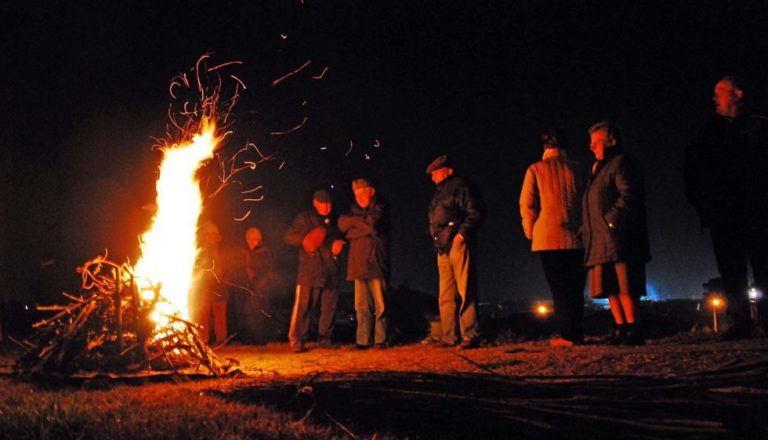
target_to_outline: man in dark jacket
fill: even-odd
[[[320,302],[320,313],[318,325],[318,342],[321,347],[330,347],[338,299],[339,272],[340,268],[338,258],[344,243],[339,237],[338,232],[331,217],[332,203],[330,194],[325,189],[319,189],[313,193],[313,209],[298,214],[284,236],[284,242],[289,245],[299,247],[299,265],[295,298],[289,332],[290,349],[295,352],[303,352],[305,339],[308,333],[311,319],[310,312]]]
[[[483,218],[480,199],[474,193],[464,179],[454,174],[454,169],[447,156],[441,155],[431,162],[426,170],[436,185],[436,191],[431,200],[428,213],[429,223],[429,232],[437,253],[437,262],[439,273],[439,304],[442,332],[442,344],[452,346],[458,344],[459,350],[478,347],[480,333],[477,318],[476,234]]]
[[[348,214],[340,216],[338,224],[339,228],[350,242],[348,262],[347,280],[354,281],[355,305],[357,320],[356,345],[360,350],[371,346],[373,337],[376,348],[386,348],[387,340],[386,292],[389,269],[388,238],[386,208],[383,202],[377,197],[375,188],[365,179],[357,179],[352,182],[355,201]]]
[[[716,260],[728,301],[727,308],[729,327],[723,336],[727,339],[749,337],[752,333],[748,298],[747,263],[751,265],[756,288],[765,292],[768,287],[768,118],[751,112],[745,104],[747,95],[742,79],[727,75],[716,84],[713,99],[717,110],[713,119],[704,126],[685,151],[685,186],[687,199],[697,210],[703,227],[709,227]]]

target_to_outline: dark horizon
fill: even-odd
[[[295,213],[308,208],[311,191],[316,185],[334,185],[339,209],[344,210],[351,202],[350,179],[364,174],[373,177],[393,208],[393,283],[434,294],[437,283],[434,255],[426,230],[426,208],[434,187],[424,170],[433,156],[449,153],[461,174],[476,184],[488,206],[488,218],[480,234],[480,301],[549,297],[543,273],[521,230],[518,199],[526,166],[540,159],[539,131],[556,125],[569,132],[571,156],[591,164],[586,129],[596,121],[609,117],[623,126],[626,149],[638,158],[645,171],[652,260],[648,267],[648,285],[664,298],[700,296],[703,283],[717,275],[709,239],[682,193],[683,148],[714,112],[711,97],[715,82],[725,74],[738,73],[753,81],[753,106],[768,109],[762,80],[768,77],[766,8],[761,2],[645,3],[493,2],[450,5],[428,2],[329,2],[297,0],[259,4],[232,3],[195,9],[186,3],[143,5],[137,1],[69,7],[40,1],[6,5],[2,25],[6,78],[3,87],[2,176],[0,215],[0,287],[8,298],[49,301],[78,281],[74,268],[108,248],[115,257],[137,254],[137,238],[150,216],[140,207],[152,202],[159,153],[151,151],[152,137],[164,135],[170,78],[190,68],[202,53],[214,52],[216,61],[243,60],[237,74],[249,85],[235,111],[234,144],[248,139],[281,156],[251,176],[264,187],[265,202],[255,205],[247,225],[230,221],[246,211],[225,196],[213,203],[206,215],[220,221],[230,243],[240,240],[244,226],[258,225],[277,252],[285,281],[292,281],[295,252],[282,247],[280,237]],[[271,137],[266,132],[293,126],[306,109],[308,125],[291,137]],[[311,59],[311,69],[273,88],[270,82]],[[323,80],[310,79],[327,65]]]

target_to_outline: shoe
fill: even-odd
[[[451,343],[444,341],[441,340],[436,342],[435,341],[434,345],[440,348],[451,348],[456,347],[457,344],[454,342],[455,343]]]
[[[299,344],[295,344],[290,346],[290,350],[294,353],[300,353],[305,351],[303,345]]]
[[[575,345],[575,343],[566,339],[558,337],[559,338],[554,338],[550,340],[550,346],[553,347],[571,347]]]
[[[626,333],[626,326],[623,324],[614,324],[608,337],[607,342],[606,340],[607,345],[620,345],[623,343]]]
[[[464,338],[459,345],[455,346],[457,350],[465,350],[478,348],[480,344],[479,343],[479,339],[477,338]]]
[[[366,350],[370,348],[370,346],[368,345],[359,344],[355,344],[355,349],[358,350]]]
[[[388,348],[388,344],[386,343],[376,343],[374,346],[375,349],[379,350],[383,350]]]
[[[637,324],[628,324],[624,326],[626,330],[624,337],[622,341],[622,345],[629,346],[645,346],[645,341],[643,336],[641,327]]]

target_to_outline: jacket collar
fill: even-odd
[[[567,154],[566,150],[558,148],[548,148],[543,151],[542,160],[545,160],[553,158],[559,157],[563,159],[567,159]]]

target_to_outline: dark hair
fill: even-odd
[[[543,148],[556,148],[567,149],[567,137],[565,131],[561,129],[557,128],[551,128],[546,130],[541,133],[540,138]]]
[[[616,145],[622,145],[622,139],[621,130],[619,126],[609,120],[603,120],[592,125],[588,130],[589,134],[599,131],[605,131],[609,136],[613,137],[616,141]]]
[[[748,80],[742,76],[738,75],[725,75],[719,80],[729,82],[734,88],[743,92],[743,96],[746,97],[750,95],[751,90],[751,86]]]

